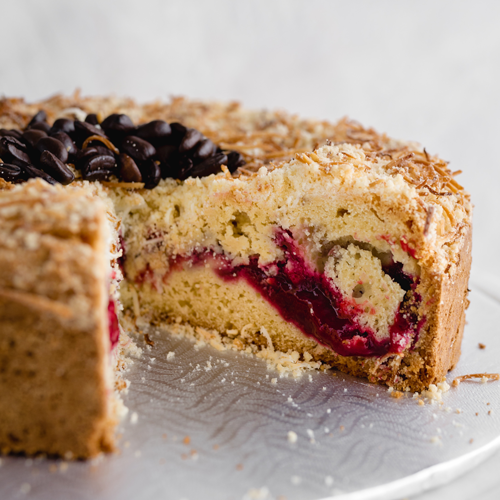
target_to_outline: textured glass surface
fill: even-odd
[[[444,394],[442,404],[419,406],[410,393],[399,399],[391,397],[387,389],[340,374],[310,373],[299,379],[281,378],[261,360],[233,352],[220,352],[211,347],[194,348],[189,340],[152,331],[155,346],[135,362],[127,377],[132,383],[124,402],[130,410],[119,427],[120,453],[87,463],[4,457],[0,469],[0,498],[32,497],[39,499],[65,498],[102,500],[149,499],[319,499],[331,496],[354,498],[398,498],[444,482],[476,464],[493,452],[500,435],[500,383],[466,382]],[[498,372],[500,305],[493,299],[476,287],[472,294],[461,361],[448,380],[465,373]],[[289,442],[289,431],[296,433],[296,442]],[[487,346],[479,350],[478,342]]]

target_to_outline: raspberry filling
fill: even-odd
[[[120,333],[119,329],[118,318],[116,312],[116,306],[114,300],[110,298],[108,302],[108,320],[110,340],[111,346],[111,351],[117,345],[119,338]]]
[[[407,292],[400,305],[389,333],[389,337],[379,340],[370,327],[360,324],[358,317],[360,310],[355,300],[346,299],[327,277],[311,267],[305,260],[301,251],[289,232],[281,230],[275,235],[275,242],[282,250],[284,255],[281,260],[262,266],[258,264],[259,256],[250,257],[249,264],[234,266],[228,258],[209,249],[196,252],[188,256],[179,256],[171,260],[170,270],[181,269],[185,266],[209,265],[219,277],[228,282],[243,279],[267,300],[280,314],[285,320],[293,324],[306,335],[343,356],[374,356],[379,357],[389,353],[400,353],[410,345],[414,345],[425,319],[419,320],[416,312],[422,298],[414,291],[419,281],[404,272],[402,264],[392,261],[382,266],[383,270]],[[148,267],[137,275],[135,281],[139,284],[153,280],[153,271]]]

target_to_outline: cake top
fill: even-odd
[[[197,175],[196,167],[184,171],[177,166],[176,174],[165,173],[162,165],[170,160],[154,155],[146,166],[157,175],[153,181],[141,165],[142,178],[134,175],[115,177],[113,167],[125,168],[121,157],[124,150],[133,156],[128,144],[119,143],[110,135],[114,143],[119,145],[120,151],[105,137],[89,136],[89,130],[78,145],[80,152],[98,146],[109,150],[111,167],[102,176],[102,171],[87,165],[88,161],[84,158],[85,168],[76,168],[69,162],[69,177],[100,181],[107,187],[150,188],[159,184],[160,177],[175,177],[178,183],[189,177],[207,176],[209,184],[221,176],[227,183],[238,181],[233,189],[241,189],[241,184],[277,170],[303,167],[304,175],[322,175],[325,183],[358,185],[377,196],[404,196],[412,210],[419,212],[419,231],[426,238],[437,218],[445,218],[438,235],[450,246],[465,226],[470,224],[471,208],[469,195],[454,178],[460,171],[452,172],[445,161],[429,154],[417,144],[392,139],[345,118],[334,124],[324,121],[305,120],[282,111],[246,110],[237,103],[200,102],[176,97],[169,102],[158,101],[142,104],[126,98],[106,97],[81,97],[77,91],[73,96],[58,95],[44,101],[30,104],[19,98],[5,98],[0,101],[0,125],[1,129],[24,129],[41,109],[51,124],[58,118],[70,118],[80,125],[84,120],[106,130],[106,117],[127,115],[135,134],[140,128],[133,124],[143,124],[152,120],[163,120],[172,127],[172,132],[187,134],[186,127],[194,129],[195,140],[210,142],[215,149],[209,154],[219,162]],[[184,126],[178,131],[174,130],[177,122]],[[279,179],[282,175],[274,175],[269,179]],[[196,131],[206,136],[196,136]]]

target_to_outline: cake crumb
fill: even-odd
[[[272,378],[271,381],[272,384],[277,384],[277,378]]]
[[[213,446],[213,450],[218,450],[219,449],[219,445],[218,444],[214,444]]]
[[[20,492],[23,494],[27,495],[31,490],[31,485],[28,483],[23,483],[20,488]]]
[[[345,429],[345,428],[342,424],[339,429],[341,430],[339,431],[344,431]]]
[[[431,439],[431,443],[436,444],[442,444],[441,438],[438,436],[433,436]]]
[[[59,468],[60,472],[66,472],[68,468],[68,463],[66,462],[61,462]]]
[[[168,362],[169,361],[172,360],[175,356],[175,352],[171,351],[169,351],[166,358]]]
[[[404,393],[400,391],[394,391],[390,393],[391,397],[394,398],[399,399],[403,397]]]
[[[189,436],[185,436],[183,440],[183,442],[185,445],[189,445],[191,441],[191,440]]]
[[[478,343],[479,350],[480,349],[485,349],[486,347],[486,345],[482,343]]]
[[[167,438],[167,434],[165,433],[162,434],[162,439],[166,440]]]
[[[424,406],[425,404],[423,400],[421,399],[418,400],[418,405],[420,406]]]
[[[289,431],[287,436],[288,442],[292,443],[296,443],[298,439],[298,438],[297,434],[293,431]]]
[[[244,467],[243,464],[240,463],[236,465],[236,470],[240,471],[243,470]]]
[[[310,439],[310,443],[313,444],[316,442],[314,437],[314,433],[311,429],[307,429],[307,431],[306,431]]]
[[[130,420],[131,424],[136,424],[138,421],[138,416],[137,412],[132,412]]]

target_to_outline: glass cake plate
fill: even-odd
[[[340,499],[392,499],[414,494],[447,482],[488,457],[500,444],[500,383],[466,382],[444,394],[442,403],[419,406],[409,393],[400,399],[392,398],[386,389],[341,374],[311,373],[298,379],[280,378],[277,372],[268,370],[264,361],[236,352],[220,352],[209,346],[194,349],[192,341],[171,335],[159,335],[154,330],[150,333],[156,344],[136,361],[127,375],[132,384],[124,400],[129,410],[120,426],[119,453],[85,463],[3,456],[0,469],[0,498],[123,500],[132,499],[218,499],[315,500],[333,497]],[[500,336],[496,332],[500,319],[500,301],[473,283],[462,357],[458,366],[448,377],[449,382],[461,374],[499,371]],[[486,349],[479,349],[478,343],[486,344]]]

